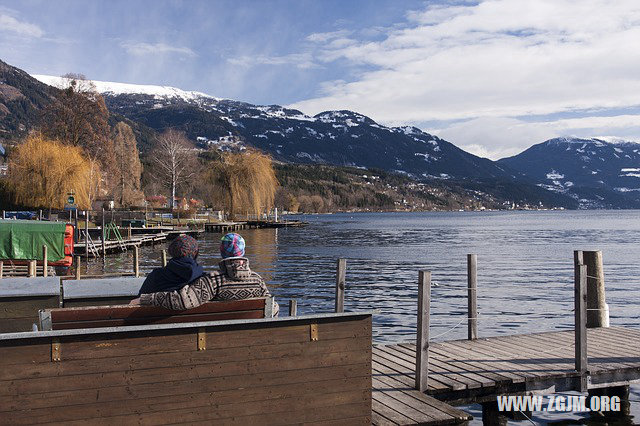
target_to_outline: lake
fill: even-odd
[[[478,254],[478,329],[480,337],[568,329],[573,329],[573,250],[603,250],[607,301],[612,325],[640,327],[640,211],[623,210],[619,211],[520,211],[496,212],[363,213],[295,216],[310,223],[306,228],[243,230],[252,268],[264,276],[285,312],[287,299],[297,299],[299,314],[332,311],[334,302],[336,258],[347,258],[347,279],[345,310],[378,309],[374,317],[374,341],[391,342],[415,339],[418,270],[430,270],[436,287],[432,289],[431,333],[435,340],[466,339],[466,254]],[[200,240],[202,264],[215,269],[218,259],[219,234],[207,234]],[[145,272],[159,266],[162,246],[141,248],[141,270]],[[106,273],[131,269],[130,253],[110,258]],[[101,260],[88,264],[90,272],[103,271]],[[631,407],[636,419],[640,419],[640,403],[634,402]],[[640,388],[632,388],[632,399],[640,400]],[[565,415],[562,420],[580,419],[579,416]],[[471,413],[479,418],[476,406]],[[550,421],[541,417],[537,421]]]

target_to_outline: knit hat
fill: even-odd
[[[222,258],[236,257],[240,257],[244,256],[245,252],[245,242],[242,236],[236,233],[228,233],[222,237],[220,247],[220,251]]]
[[[184,235],[180,235],[172,241],[168,248],[168,252],[171,257],[179,258],[180,257],[190,257],[195,259],[198,254],[198,243],[192,236]]]

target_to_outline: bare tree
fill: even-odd
[[[170,187],[171,197],[168,205],[173,209],[175,201],[176,191],[177,187],[192,178],[197,173],[197,156],[193,144],[189,142],[184,133],[171,129],[161,134],[157,139],[151,155],[151,163],[158,176],[169,189]]]
[[[141,182],[142,166],[139,157],[135,136],[130,126],[123,122],[118,122],[112,131],[112,135],[116,160],[115,169],[115,176],[117,183],[114,187],[114,196],[118,197],[121,206],[141,205],[143,201],[143,195],[141,189]]]

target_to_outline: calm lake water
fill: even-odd
[[[517,211],[508,212],[374,213],[296,216],[310,223],[306,228],[243,230],[252,268],[264,276],[284,310],[288,299],[297,299],[299,315],[333,310],[336,258],[347,258],[347,282],[345,310],[379,310],[374,316],[374,340],[378,342],[395,342],[415,339],[418,270],[432,270],[432,280],[438,285],[432,289],[431,333],[435,340],[466,339],[466,254],[478,254],[478,288],[479,336],[486,336],[568,329],[573,329],[573,250],[603,250],[607,297],[613,325],[640,328],[640,211]],[[217,264],[219,234],[206,234],[201,239],[201,263],[212,270]],[[141,270],[148,271],[159,266],[162,246],[141,248]],[[107,272],[131,270],[130,254],[109,258]],[[573,425],[582,417],[569,415],[533,418],[535,422],[566,421]],[[640,402],[632,402],[632,413],[637,421],[627,418],[621,424],[640,423]],[[103,271],[102,261],[88,264],[90,272]],[[631,399],[640,401],[640,387],[634,386]],[[471,410],[476,418],[480,417],[475,405]]]

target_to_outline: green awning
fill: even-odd
[[[66,226],[64,222],[31,221],[29,220],[0,220],[0,260],[5,260],[9,259],[18,260],[42,260],[43,245],[47,245],[48,249],[48,261],[55,262],[64,259],[64,237]]]

